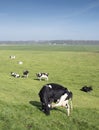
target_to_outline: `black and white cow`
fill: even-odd
[[[16,56],[12,55],[11,54],[10,59],[15,59],[15,57]]]
[[[22,77],[28,78],[29,72],[30,71],[26,70],[23,72],[23,76]]]
[[[41,80],[45,79],[43,80],[48,80],[48,75],[50,74],[46,73],[42,73],[38,72],[40,73],[36,73],[37,78],[41,81]]]
[[[13,72],[11,72],[11,76],[16,77],[14,78],[19,78],[21,76],[17,73]]]
[[[87,87],[89,86],[85,86],[80,89],[80,90],[85,92],[89,92],[93,90],[91,86]]]
[[[24,63],[21,61],[19,61],[18,64],[21,65]]]
[[[72,97],[73,95],[71,91],[70,91],[66,88],[61,85],[54,83],[50,83],[45,85],[41,88],[41,89],[39,93],[39,95],[42,107],[42,111],[47,115],[51,114],[50,113],[50,109],[55,107],[62,106],[66,108],[67,110],[68,117],[70,115],[70,111],[72,108]]]

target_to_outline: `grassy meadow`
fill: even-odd
[[[58,45],[54,46],[44,45],[35,45],[27,46],[0,46],[0,130],[45,130],[43,129],[50,130],[99,130],[99,46],[64,46]],[[47,83],[52,83],[50,82],[58,83],[66,87],[73,92],[73,110],[71,113],[70,117],[68,117],[65,108],[60,107],[52,110],[50,116],[46,116],[43,112],[40,111],[41,107],[38,95],[38,93],[42,86]],[[36,75],[34,74],[38,72],[49,72],[49,81],[40,81],[36,80]],[[19,73],[22,76],[23,71],[27,69],[30,73],[28,78],[17,78],[11,77],[10,73],[13,72]],[[79,90],[85,85],[93,87],[93,91],[86,93]],[[14,59],[10,59],[9,56],[14,55],[17,57]],[[17,63],[22,60],[23,64],[21,66]]]

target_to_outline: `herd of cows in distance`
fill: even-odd
[[[41,89],[39,92],[39,94],[38,94],[40,99],[42,111],[47,115],[50,115],[50,110],[56,107],[57,107],[61,106],[66,108],[67,112],[68,117],[69,116],[73,107],[72,103],[73,93],[65,87],[59,84],[55,83],[48,83],[50,84],[45,84]],[[49,74],[44,72],[41,73],[41,72],[37,73],[36,72],[36,76],[39,81],[44,80],[48,80],[46,81],[50,80],[48,78]],[[15,77],[16,78],[22,77],[27,78],[28,78],[29,74],[29,70],[25,70],[24,69],[23,74],[21,77],[18,73],[14,72],[11,72],[11,76]],[[80,90],[85,92],[89,92],[93,90],[91,86],[87,87],[89,86],[85,86],[80,89]],[[10,59],[14,59],[17,57],[13,56],[10,56]],[[22,65],[23,63],[24,62],[20,61],[17,63]]]

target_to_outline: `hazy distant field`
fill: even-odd
[[[0,46],[0,130],[45,130],[43,129],[50,130],[99,130],[99,46],[54,46],[35,45],[33,46]],[[74,96],[73,99],[73,106],[74,108],[70,116],[71,117],[67,117],[65,109],[60,107],[56,109],[51,111],[51,115],[47,116],[40,111],[41,106],[40,105],[38,94],[39,91],[43,85],[51,82],[58,83],[63,85],[72,91]],[[35,72],[49,72],[49,81],[40,81],[36,80]],[[28,69],[30,73],[28,79],[22,78],[18,78],[11,77],[10,72],[16,72],[22,75],[22,72],[26,69]],[[85,85],[91,86],[93,87],[93,91],[89,93],[85,93],[79,90]],[[11,55],[15,55],[16,59],[12,60],[8,57]],[[24,64],[20,65],[17,63],[21,60]]]

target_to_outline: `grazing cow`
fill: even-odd
[[[85,92],[89,92],[93,90],[91,86],[88,87],[86,86],[82,87],[80,90]]]
[[[21,61],[19,61],[18,64],[20,64],[20,65],[24,63]]]
[[[15,56],[13,55],[9,57],[11,58],[9,59],[15,59]]]
[[[66,88],[58,84],[54,83],[50,83],[45,85],[44,85],[40,91],[39,94],[40,99],[42,106],[42,110],[46,115],[50,115],[50,109],[55,107],[62,106],[66,108],[67,110],[68,117],[70,114],[70,109],[72,109],[72,97],[73,95],[71,91],[70,91]],[[52,104],[53,103],[55,104]]]
[[[37,78],[41,81],[41,80],[45,79],[43,80],[48,80],[48,75],[50,74],[46,73],[42,73],[38,72],[40,73],[36,73]]]
[[[29,72],[30,71],[26,70],[23,72],[23,77],[28,78]]]
[[[21,76],[17,73],[13,72],[11,72],[11,76],[16,77],[14,78],[19,78]]]

